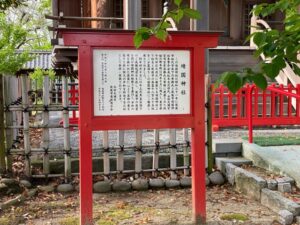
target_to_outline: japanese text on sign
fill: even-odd
[[[190,114],[190,52],[186,50],[113,50],[103,50],[97,49],[93,51],[94,74],[94,116],[125,115],[156,115],[179,114]]]

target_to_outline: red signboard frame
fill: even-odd
[[[81,216],[80,220],[82,225],[92,224],[92,192],[93,188],[92,177],[92,131],[101,130],[149,129],[178,128],[192,128],[191,138],[192,164],[192,197],[193,213],[195,221],[198,225],[204,223],[206,219],[205,174],[205,92],[204,80],[205,66],[205,49],[216,47],[220,33],[218,32],[171,32],[166,43],[153,38],[146,40],[140,49],[151,50],[151,49],[184,50],[189,50],[191,53],[190,64],[191,62],[191,113],[187,115],[152,115],[130,116],[99,116],[95,117],[93,114],[93,49],[101,48],[116,49],[135,49],[133,45],[134,31],[103,31],[88,29],[59,29],[65,46],[78,46],[79,97],[79,108],[80,158],[80,212]]]

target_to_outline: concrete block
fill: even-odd
[[[299,225],[300,225],[300,216],[296,216],[298,217],[295,217],[296,224]]]
[[[290,183],[292,186],[295,182],[294,179],[293,179],[289,177],[285,176],[285,177],[276,178],[276,182],[277,180],[278,184],[281,183]]]
[[[283,225],[291,225],[293,223],[294,217],[292,213],[287,210],[282,210],[278,212],[279,216],[279,222]]]
[[[218,157],[215,159],[215,163],[217,167],[221,172],[225,174],[226,170],[226,164],[229,163],[230,163],[236,166],[240,166],[244,164],[251,165],[252,165],[252,161],[244,158],[242,157],[232,157],[228,158],[224,157]]]
[[[300,214],[300,205],[291,200],[286,198],[282,196],[282,194],[276,191],[274,191],[264,188],[266,189],[262,189],[261,194],[261,204],[271,209],[272,211],[277,212],[284,209],[289,211],[295,216],[299,216]]]
[[[234,185],[235,183],[235,169],[238,167],[231,163],[226,163],[226,167],[225,165],[226,169],[225,168],[226,172],[226,177],[228,181],[231,185]]]
[[[255,200],[260,201],[261,195],[261,190],[267,186],[267,185],[266,181],[262,178],[241,168],[236,168],[235,171],[235,182],[237,191],[247,195],[251,198]]]
[[[233,152],[241,153],[242,151],[242,143],[241,139],[214,139],[212,145],[213,154],[214,153],[235,153]]]
[[[291,193],[292,189],[292,187],[290,183],[278,183],[278,191],[282,192],[283,193]]]
[[[276,180],[272,179],[271,180],[267,180],[267,188],[271,190],[277,190],[277,188],[278,184]]]
[[[241,157],[241,152],[233,152],[231,153],[226,153],[226,157]]]

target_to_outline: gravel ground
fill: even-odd
[[[191,189],[181,189],[177,190],[164,190],[139,192],[101,194],[94,194],[94,211],[95,224],[104,225],[116,225],[153,224],[157,225],[164,224],[192,224]],[[276,214],[253,200],[248,199],[234,191],[231,186],[226,186],[219,187],[210,187],[207,191],[207,215],[208,225],[229,225],[233,224],[270,225],[276,220]],[[18,220],[18,223],[12,223],[10,224],[45,225],[76,225],[78,221],[79,210],[78,207],[78,194],[73,194],[68,196],[56,194],[42,194],[17,208],[13,208],[4,212],[0,217],[4,222],[4,218],[10,218],[10,222]],[[238,213],[244,215],[248,220],[242,224],[235,221],[223,221],[221,216]]]
[[[263,128],[258,129],[254,129],[253,136],[278,136],[285,135],[296,136],[300,136],[300,129],[292,127],[288,127],[290,128],[272,128],[266,129],[268,128],[261,129]],[[230,128],[232,129],[223,129],[217,132],[213,132],[213,137],[214,139],[218,139],[222,138],[227,139],[237,138],[248,137],[248,129],[234,128]]]

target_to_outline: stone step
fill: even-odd
[[[226,170],[226,164],[229,163],[230,163],[236,166],[240,166],[245,164],[248,165],[252,165],[252,161],[247,159],[243,157],[216,157],[215,160],[216,165],[219,170],[223,173],[225,174]]]
[[[213,153],[218,154],[239,153],[240,155],[242,152],[242,145],[243,141],[240,139],[213,139],[212,144],[212,149]]]

